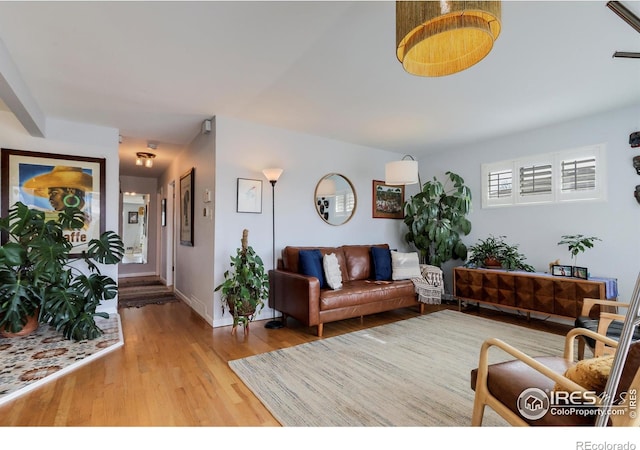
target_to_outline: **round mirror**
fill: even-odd
[[[315,201],[316,209],[320,217],[326,222],[331,225],[341,225],[349,221],[352,217],[356,208],[356,194],[352,184],[347,178],[340,174],[334,173],[324,176],[318,183],[315,190]]]

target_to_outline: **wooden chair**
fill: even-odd
[[[640,342],[633,342],[633,334],[640,321],[640,274],[626,316],[603,312],[601,318],[603,328],[608,320],[624,320],[620,339],[616,340],[594,331],[582,328],[574,328],[566,335],[563,356],[531,357],[499,339],[493,338],[484,342],[481,348],[478,368],[471,372],[471,385],[475,392],[472,420],[473,427],[482,425],[485,406],[489,406],[510,424],[516,426],[574,426],[578,425],[597,426],[640,426],[640,416],[634,393],[640,389]],[[574,352],[575,343],[579,336],[601,343],[594,350],[606,353],[606,348],[615,349],[610,374],[602,394],[598,396],[588,387],[582,386],[565,376],[566,371],[577,364]],[[488,364],[489,349],[499,349],[516,358],[502,363]],[[553,407],[559,405],[576,406],[574,414],[564,414],[569,408],[558,414],[559,409]],[[571,395],[571,403],[558,403],[558,399],[567,400],[567,395]]]
[[[618,308],[628,308],[629,304],[616,301],[591,298],[584,298],[582,311],[579,316],[575,321],[576,328],[585,328],[606,336],[617,341],[620,337],[624,320],[624,316],[617,313]],[[585,348],[588,347],[594,356],[601,356],[605,354],[613,353],[614,349],[605,346],[603,342],[592,339],[589,336],[578,336],[578,359],[584,359]],[[592,318],[592,310],[597,304],[600,308],[600,314],[598,318]],[[640,330],[636,330],[634,334],[633,341],[640,340]]]

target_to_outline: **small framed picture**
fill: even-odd
[[[400,185],[388,185],[379,180],[373,180],[372,199],[373,199],[372,210],[372,218],[404,219],[404,186]]]
[[[571,277],[573,276],[573,270],[572,266],[562,265],[553,265],[552,268],[552,275],[556,276]]]
[[[130,211],[129,213],[128,211],[128,223],[131,224],[137,224],[138,222],[138,212],[134,211]]]
[[[574,266],[573,269],[573,277],[579,278],[582,279],[588,279],[588,269],[584,267],[578,267]]]
[[[262,181],[260,180],[239,178],[237,180],[237,213],[262,213]]]

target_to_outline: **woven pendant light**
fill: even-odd
[[[501,1],[450,1],[396,1],[396,31],[397,57],[407,72],[419,76],[439,77],[452,74],[467,69],[482,60],[490,51],[501,30]]]

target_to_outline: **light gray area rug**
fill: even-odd
[[[474,394],[470,386],[470,371],[477,367],[480,349],[484,340],[491,337],[500,338],[532,356],[562,354],[564,337],[448,310],[444,310],[414,318],[232,361],[228,364],[283,426],[470,426]],[[506,422],[487,407],[483,426],[507,426]],[[499,362],[513,358],[494,349],[490,356],[490,362]]]

